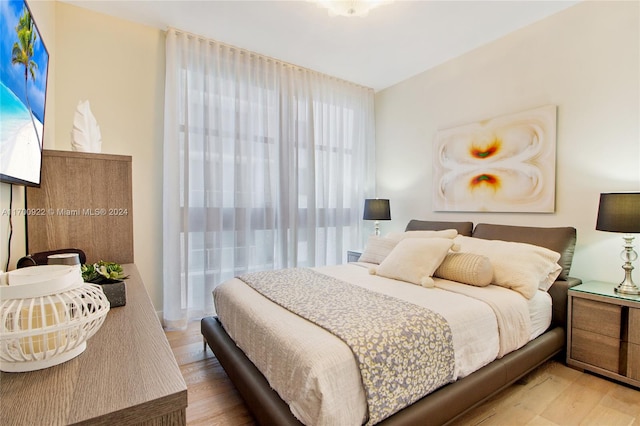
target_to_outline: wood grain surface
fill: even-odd
[[[627,376],[640,382],[640,308],[635,309],[630,307],[629,313],[628,340],[629,338],[628,350],[627,369],[628,367]]]
[[[87,262],[92,263],[101,260],[133,264],[132,160],[130,156],[99,154],[65,151],[43,150],[41,188],[28,187],[26,193],[27,253],[33,253],[68,248],[82,249],[87,256]]]
[[[573,298],[573,315],[574,327],[611,337],[615,339],[619,339],[621,330],[621,306],[613,304],[578,298]]]
[[[629,342],[634,343],[640,345],[640,308],[629,308],[629,323],[628,332]]]
[[[89,339],[85,352],[70,361],[47,369],[25,373],[0,373],[0,425],[57,425],[72,424],[119,425],[142,424],[154,425],[167,424],[176,425],[185,424],[185,411],[187,404],[187,387],[152,304],[134,264],[122,265],[129,277],[126,281],[127,305],[111,309],[103,325],[93,337]]]
[[[620,295],[614,292],[615,285],[606,282],[592,281],[577,286],[569,290],[568,344],[568,348],[566,360],[568,365],[589,371],[640,388],[640,345],[636,343],[640,327],[640,298],[634,296]]]

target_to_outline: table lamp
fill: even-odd
[[[391,220],[390,211],[390,204],[388,199],[365,199],[364,209],[363,220],[375,220],[375,235],[379,236],[380,234],[379,220]]]
[[[631,273],[634,268],[632,264],[638,257],[637,253],[634,249],[633,243],[634,237],[631,233],[640,233],[640,192],[628,192],[624,193],[604,193],[600,194],[600,198],[596,228],[597,230],[623,233],[624,249],[621,253],[620,256],[624,263],[622,267],[625,272],[624,280],[615,288],[616,293],[636,295],[640,294],[640,290],[633,281]]]
[[[60,265],[45,265],[18,269],[2,274],[0,285],[0,371],[9,372],[24,372],[47,368],[68,361],[82,353],[86,347],[86,342],[102,325],[110,308],[109,303],[100,286],[83,282],[79,269],[72,266]]]

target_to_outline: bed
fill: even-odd
[[[440,222],[411,220],[406,228],[406,234],[456,231],[446,259],[460,243],[464,251],[511,242],[555,252],[558,269],[549,288],[537,290],[532,297],[512,296],[517,292],[494,284],[481,288],[438,277],[443,261],[431,281],[410,284],[385,276],[393,253],[399,252],[400,243],[376,261],[361,262],[318,269],[321,275],[352,283],[357,287],[373,287],[382,292],[391,291],[393,296],[435,311],[451,322],[452,347],[455,358],[449,377],[405,407],[377,417],[370,403],[371,391],[366,386],[366,371],[345,367],[345,363],[357,364],[348,346],[342,348],[342,358],[330,351],[332,339],[343,345],[335,336],[301,318],[282,307],[272,303],[241,280],[235,279],[216,295],[219,316],[204,318],[201,324],[202,334],[259,423],[285,425],[318,424],[357,424],[403,425],[416,424],[446,424],[511,384],[535,368],[563,351],[565,346],[566,305],[568,288],[581,282],[569,275],[577,231],[571,227],[549,228],[478,224],[474,228],[472,222]],[[501,333],[525,315],[521,312],[490,320],[496,301],[470,301],[471,306],[457,309],[457,297],[468,298],[479,292],[484,294],[490,290],[506,300],[522,299],[513,304],[527,304],[527,328],[516,337],[503,337]],[[474,329],[463,332],[469,325],[469,314],[478,327],[491,328],[492,320],[499,332],[488,350],[473,340]],[[466,317],[468,323],[454,324],[453,317]],[[541,309],[529,309],[537,300],[544,300]],[[251,297],[264,304],[244,306]],[[336,369],[328,379],[323,377],[329,369],[325,364]],[[292,349],[286,349],[286,341],[293,336]],[[465,351],[472,354],[471,361],[463,359]],[[425,300],[419,301],[420,293],[428,294]],[[308,345],[310,354],[299,349]],[[402,248],[418,242],[402,243]],[[517,256],[513,253],[513,263],[517,265]],[[527,341],[522,341],[522,334],[527,334]],[[307,363],[321,363],[302,368]],[[316,397],[322,401],[307,401]]]

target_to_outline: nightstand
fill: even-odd
[[[615,284],[597,281],[592,281],[570,288],[568,292],[567,357],[567,364],[576,368],[587,370],[640,388],[640,296],[619,294],[614,291]]]
[[[362,254],[362,251],[360,250],[348,250],[347,253],[347,262],[357,262]]]

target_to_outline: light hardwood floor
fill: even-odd
[[[559,425],[596,425],[601,426],[640,425],[640,391],[593,375],[572,369],[553,359],[542,366],[486,403],[468,413],[456,422],[454,426],[473,425],[491,426],[532,425],[548,426]],[[186,411],[187,425],[214,425],[219,426],[256,425],[237,392],[210,349],[203,350],[203,343],[200,331],[200,322],[191,322],[186,331],[167,331],[166,334],[188,387],[188,406]]]

